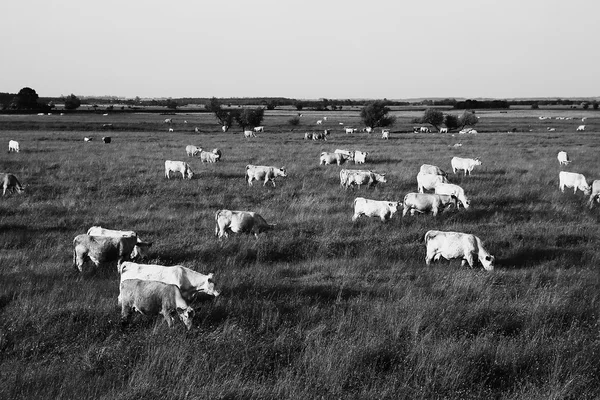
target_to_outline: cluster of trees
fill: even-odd
[[[462,115],[458,116],[450,114],[444,114],[441,110],[431,108],[426,110],[421,118],[414,121],[416,123],[423,123],[432,125],[438,132],[443,123],[449,130],[447,131],[460,130],[467,126],[472,127],[478,123],[478,119],[474,112],[469,111],[465,111]]]
[[[471,110],[474,109],[509,109],[510,105],[508,101],[504,100],[472,100],[468,99],[470,100],[456,102],[454,106],[455,109]]]
[[[234,121],[244,130],[248,127],[255,127],[261,125],[264,115],[264,108],[261,107],[253,108],[224,109],[221,103],[217,98],[213,97],[205,106],[206,110],[214,114],[218,122],[227,130],[233,125]]]

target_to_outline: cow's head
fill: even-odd
[[[465,209],[468,209],[470,206],[470,202],[471,204],[470,200],[466,199],[464,200],[466,201],[462,201],[458,200],[460,201],[460,205],[461,203]]]
[[[193,308],[188,306],[189,307],[183,308],[177,308],[177,314],[188,330],[190,330],[192,326],[192,321],[195,314],[195,312]]]
[[[387,183],[387,181],[385,175],[385,174],[374,173],[375,179],[378,182],[383,183]]]
[[[591,193],[591,187],[589,186],[585,186],[583,189],[584,194],[586,195],[590,195]]]
[[[134,259],[143,259],[148,257],[149,253],[149,248],[151,247],[152,243],[153,242],[142,242],[138,237],[138,240],[134,247],[134,248],[131,254],[131,258]]]
[[[480,258],[480,262],[481,262],[485,270],[490,271],[494,270],[494,267],[495,257],[491,255],[488,254],[484,256],[486,257]]]
[[[283,177],[287,177],[287,175],[285,167],[282,167],[277,170],[277,175]]]
[[[190,179],[191,180],[194,175],[193,171],[188,167],[186,169],[186,175],[187,179]]]
[[[392,214],[392,215],[397,212],[399,207],[402,207],[402,203],[400,202],[388,202],[388,206]]]
[[[209,273],[203,285],[199,287],[198,287],[196,291],[192,294],[193,300],[194,300],[198,299],[199,295],[205,295],[217,297],[221,294],[219,292],[215,290],[214,286],[213,277],[213,273]]]
[[[482,165],[481,160],[480,162],[479,158],[476,158],[474,161],[474,165]]]

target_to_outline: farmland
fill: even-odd
[[[265,112],[265,132],[248,141],[236,127],[224,135],[210,114],[176,113],[171,134],[161,114],[83,114],[40,116],[0,115],[0,144],[7,147],[9,139],[19,140],[22,152],[1,155],[0,170],[14,173],[27,188],[25,194],[5,196],[0,205],[0,398],[189,399],[194,398],[255,399],[360,398],[536,399],[597,398],[600,388],[600,254],[600,206],[590,211],[585,195],[558,191],[558,151],[566,149],[573,162],[562,169],[585,174],[589,182],[600,177],[598,162],[600,120],[594,111],[557,109],[549,110],[479,111],[478,135],[413,134],[411,120],[423,112],[399,111],[389,141],[380,140],[380,134],[343,134],[342,126],[362,127],[356,109],[331,113],[304,112],[298,127],[286,124],[296,111],[280,110]],[[93,225],[134,230],[145,240],[153,242],[149,263],[186,266],[202,273],[213,272],[220,297],[202,302],[189,332],[179,322],[170,330],[161,318],[136,317],[128,328],[120,328],[117,269],[81,276],[72,265],[72,239]],[[462,186],[471,201],[471,209],[403,218],[397,215],[387,223],[364,217],[352,224],[352,201],[358,196],[379,200],[401,201],[406,193],[416,191],[416,173],[423,162],[449,170],[451,156],[478,157],[484,162],[468,177],[450,174],[449,180]],[[498,261],[494,272],[462,268],[459,261],[440,261],[426,268],[423,235],[431,229],[467,232],[478,235]],[[386,173],[388,183],[352,191],[339,188],[339,166],[318,166],[319,152],[338,148],[369,151],[366,168]],[[234,235],[224,241],[215,239],[215,211],[224,209],[256,211],[277,228],[258,237]],[[277,187],[245,184],[244,171],[246,164],[285,166],[289,177],[277,179]],[[187,144],[223,150],[223,163],[205,164],[185,156]],[[187,160],[196,175],[190,180],[164,178],[164,160]],[[304,132],[330,127],[334,130],[328,142],[303,141]],[[567,116],[573,120],[538,120],[538,116]],[[325,114],[329,118],[322,128],[313,124]],[[574,131],[586,116],[585,132]],[[113,137],[111,145],[100,142],[104,135]]]

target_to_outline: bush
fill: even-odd
[[[64,105],[65,110],[74,110],[80,107],[81,103],[80,99],[76,96],[73,93],[65,98]]]
[[[298,126],[300,122],[300,118],[298,117],[293,117],[288,120],[288,124],[292,126]]]
[[[395,117],[388,115],[390,111],[389,107],[387,107],[385,101],[376,101],[366,104],[362,109],[360,115],[363,122],[367,127],[375,128],[378,127],[384,127],[392,125],[395,121]]]

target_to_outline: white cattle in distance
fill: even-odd
[[[171,124],[172,122],[172,118],[168,118],[164,120],[164,124],[165,123]]]
[[[317,120],[316,123],[318,125],[322,125],[323,121],[321,120]]]
[[[345,133],[348,134],[352,134],[354,131],[354,129],[352,128],[345,128]]]
[[[332,153],[327,152],[323,152],[320,154],[320,158],[319,165],[330,165],[336,163],[339,167],[339,165],[343,164],[350,159],[350,156],[340,153],[336,152]]]
[[[316,133],[312,133],[312,140],[316,141],[317,140],[323,140],[327,141],[327,139],[328,133],[324,133],[318,132],[319,133],[314,132]]]
[[[91,137],[84,137],[84,142],[89,142],[93,140],[93,138]]]
[[[389,139],[390,131],[386,129],[382,129],[382,139]]]
[[[462,259],[461,266],[468,264],[472,269],[476,264],[478,260],[486,271],[492,271],[494,268],[495,257],[490,254],[484,247],[482,241],[477,236],[470,234],[455,232],[446,232],[434,230],[429,230],[424,237],[427,250],[426,260],[426,265],[430,265],[432,261],[437,261],[442,257],[448,260],[458,258]]]
[[[215,229],[215,234],[218,238],[227,237],[229,232],[236,233],[242,233],[253,234],[257,238],[260,233],[273,229],[275,225],[267,223],[264,218],[257,213],[248,211],[218,210],[215,215],[216,226]]]
[[[130,279],[121,281],[118,299],[118,304],[121,308],[121,325],[128,324],[133,310],[147,316],[152,316],[161,314],[167,323],[168,327],[172,329],[173,323],[173,319],[172,314],[177,314],[180,319],[189,331],[192,326],[192,322],[195,312],[183,298],[177,286],[156,281],[147,281],[136,279]]]
[[[324,116],[323,119],[323,121],[327,121],[328,117],[326,116]]]
[[[13,151],[17,153],[20,151],[19,142],[18,142],[14,140],[10,140],[8,150],[9,154],[12,150]]]
[[[198,154],[202,151],[202,148],[193,145],[190,145],[186,146],[186,153],[188,157],[192,157],[197,155]]]
[[[421,213],[427,213],[431,212],[435,217],[440,212],[445,210],[449,205],[453,205],[456,210],[458,208],[457,204],[458,200],[456,196],[452,195],[431,194],[425,193],[409,193],[404,197],[403,206],[403,218],[409,211],[413,216],[416,212]]]
[[[246,165],[246,179],[249,186],[253,186],[252,182],[255,180],[260,181],[264,181],[263,186],[265,186],[270,180],[275,188],[275,178],[280,176],[283,177],[287,177],[285,167],[278,168],[273,166],[264,166]]]
[[[145,258],[148,256],[149,248],[152,244],[152,242],[145,242],[140,239],[135,231],[115,230],[103,228],[100,226],[93,226],[88,229],[87,234],[89,236],[101,236],[118,238],[123,237],[136,237],[136,243],[130,255],[130,259]]]
[[[440,133],[448,133],[448,129],[447,127],[445,128],[440,128]]]
[[[558,152],[557,158],[559,162],[559,165],[567,165],[571,162],[569,159],[567,152],[563,151],[559,151],[561,152]]]
[[[367,155],[370,153],[357,150],[355,151],[354,152],[354,163],[357,164],[364,164],[366,161]]]
[[[356,221],[360,216],[364,215],[368,217],[379,217],[382,222],[386,222],[393,217],[393,216],[398,210],[400,204],[399,202],[383,201],[373,200],[360,197],[354,199],[354,213],[352,217],[352,221]]]
[[[174,129],[173,128],[169,128],[168,132],[169,131],[170,132],[174,132]]]
[[[194,130],[195,133],[200,133],[200,129],[197,127],[195,127]]]
[[[340,185],[346,189],[349,187],[359,186],[366,185],[369,187],[375,186],[378,183],[386,183],[387,181],[384,174],[377,173],[369,170],[355,170],[341,169],[340,172]]]
[[[201,162],[214,163],[219,162],[221,158],[221,154],[219,149],[214,149],[210,152],[206,151],[202,151],[200,152],[200,156]]]
[[[420,127],[419,132],[422,133],[430,133],[431,131],[429,127]]]
[[[137,243],[137,237],[133,236],[121,237],[99,236],[92,236],[85,234],[80,234],[74,238],[73,242],[74,250],[74,258],[73,262],[81,273],[83,270],[83,266],[89,260],[98,268],[105,264],[116,262],[118,270],[120,265],[123,261],[129,261],[132,252]]]
[[[370,134],[373,132],[373,128],[371,127],[366,127],[362,129],[362,131],[367,133]]]
[[[256,136],[253,130],[245,130],[244,132],[244,136],[245,138],[249,138],[256,137]]]
[[[586,117],[581,118],[581,121],[584,122],[586,122],[584,121],[588,118]]]
[[[182,175],[182,179],[189,179],[191,180],[194,174],[190,167],[186,162],[181,161],[177,161],[165,160],[165,177],[170,180],[170,172],[180,172]]]
[[[600,180],[595,180],[592,182],[591,189],[591,194],[588,202],[590,210],[591,208],[592,210],[594,201],[599,202],[600,204]]]
[[[585,131],[585,125],[581,125],[577,127],[576,131]]]
[[[420,171],[417,175],[418,193],[424,193],[424,190],[434,190],[436,185],[440,183],[449,183],[445,175],[436,175],[432,174],[424,173]]]
[[[222,131],[222,132],[226,133],[228,131],[229,127],[230,126],[224,125],[221,127]]]
[[[347,156],[349,160],[353,160],[354,158],[354,151],[347,150],[341,149],[337,149],[333,152],[336,153],[342,154],[346,156]]]
[[[2,182],[3,192],[3,197],[8,190],[11,193],[18,192],[16,193],[20,194],[25,191],[25,187],[21,185],[17,178],[14,174],[10,173],[1,173],[2,178],[0,178]]]
[[[204,297],[208,296],[215,297],[219,296],[219,292],[214,289],[213,273],[203,274],[179,265],[173,266],[165,266],[153,264],[140,264],[132,262],[122,262],[120,270],[120,280],[137,279],[148,281],[158,281],[167,284],[172,284],[177,286],[186,301],[191,302],[197,300],[199,296]]]
[[[419,171],[420,173],[427,174],[438,175],[447,176],[447,173],[442,170],[438,167],[434,165],[426,164],[422,164]]]
[[[565,187],[574,189],[575,194],[579,188],[585,195],[590,195],[591,189],[587,183],[584,174],[562,171],[559,174],[559,189],[564,192]]]
[[[257,133],[260,132],[264,132],[264,126],[258,126],[253,128],[253,131]]]
[[[435,194],[440,194],[453,195],[457,197],[460,203],[467,210],[470,206],[470,202],[465,195],[463,188],[457,185],[449,183],[439,183],[435,185],[434,190]]]
[[[311,132],[306,132],[304,135],[304,140],[311,140],[312,138],[313,133]]]
[[[474,167],[482,164],[478,158],[476,159],[467,158],[453,157],[451,160],[451,166],[455,175],[458,171],[463,170],[465,175],[470,175]]]

